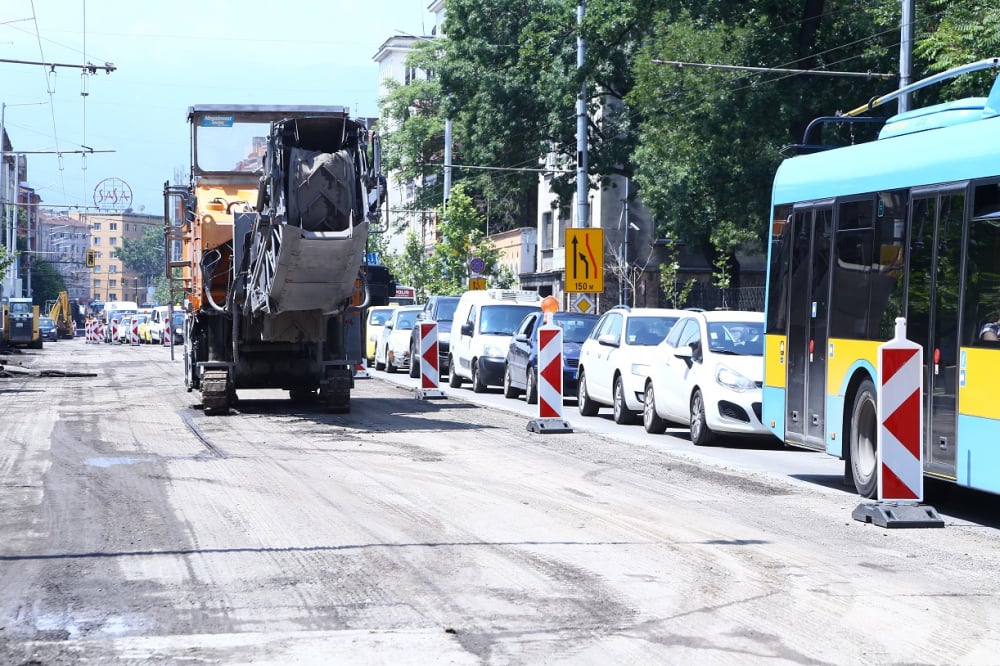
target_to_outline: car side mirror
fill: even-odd
[[[466,322],[468,323],[463,324],[460,330],[461,334],[467,336],[472,336],[473,332],[473,326],[471,322]]]
[[[393,324],[390,322],[389,322],[384,325],[385,330],[386,329],[391,329],[393,328]]]
[[[598,337],[598,343],[605,346],[618,347],[619,345],[617,338],[611,334],[605,334]]]
[[[519,334],[515,336],[515,340],[519,342],[527,343],[529,341],[529,337],[527,335],[523,334]]]
[[[674,350],[674,356],[680,359],[691,360],[693,355],[693,351],[690,346],[682,346]]]

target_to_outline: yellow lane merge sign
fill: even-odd
[[[603,260],[604,256],[603,237],[603,228],[573,228],[565,230],[565,292],[570,293],[602,293],[604,289],[604,279]]]

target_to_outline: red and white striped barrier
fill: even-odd
[[[563,338],[562,329],[556,325],[545,324],[538,329],[538,352],[537,365],[538,387],[538,419],[529,422],[528,431],[543,433],[556,432],[573,432],[568,423],[562,419],[563,397],[563,363],[562,356]]]
[[[878,429],[877,448],[877,503],[860,505],[852,514],[855,519],[873,523],[882,527],[943,527],[944,523],[933,507],[921,505],[923,498],[923,461],[924,417],[923,394],[923,346],[906,339],[906,319],[896,318],[895,338],[879,346],[876,397]]]
[[[169,346],[172,342],[172,333],[169,320],[164,322],[161,332],[161,346]]]
[[[92,344],[94,341],[94,322],[91,320],[87,320],[85,323],[85,344]]]
[[[129,341],[130,345],[140,345],[139,332],[138,330],[139,326],[138,320],[132,319],[129,334]]]
[[[110,322],[110,342],[113,344],[117,344],[119,341],[119,321],[116,319],[112,319]]]
[[[901,339],[897,325],[897,337],[879,346],[879,380],[877,390],[877,408],[879,428],[878,446],[878,500],[883,501],[921,501],[923,497],[923,405],[921,397],[923,392],[922,346],[905,338],[905,323]]]
[[[366,378],[372,378],[366,367],[364,362],[359,362],[355,364],[353,372],[353,376],[355,379]]]
[[[436,321],[423,321],[418,323],[418,328],[420,344],[419,357],[410,359],[410,363],[419,363],[421,385],[417,392],[417,397],[423,399],[441,398],[445,397],[439,388],[440,373],[439,366],[438,327]]]

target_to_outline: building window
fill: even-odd
[[[102,266],[98,265],[95,264],[93,268],[93,272],[98,274],[103,273]]]
[[[101,288],[101,280],[99,279],[94,279],[93,282],[93,286],[96,290]]]
[[[108,284],[109,288],[116,288],[117,286],[117,280],[111,279],[110,279]]]
[[[101,243],[101,238],[99,237],[94,237],[93,240],[93,244],[96,245],[100,245]]]
[[[115,265],[110,265],[108,271],[108,272],[112,274],[117,273],[117,266]]]
[[[101,223],[99,222],[94,222],[92,226],[93,231],[101,231]]]
[[[117,244],[118,238],[116,237],[110,237],[109,240],[109,244],[113,246],[117,246],[118,242]]]
[[[109,223],[109,230],[114,231],[118,230],[117,229],[117,224],[116,222],[113,222]]]
[[[542,228],[541,232],[542,238],[542,250],[551,250],[553,247],[552,241],[553,231],[552,211],[547,211],[542,214]]]

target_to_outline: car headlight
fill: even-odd
[[[650,377],[650,367],[648,364],[634,363],[631,366],[631,373],[636,376],[645,377]]]
[[[484,347],[484,356],[494,358],[504,358],[506,355],[506,350],[498,344],[486,344]]]
[[[756,383],[740,373],[724,365],[720,364],[716,370],[716,380],[720,385],[733,390],[742,392],[745,391],[756,390]]]

